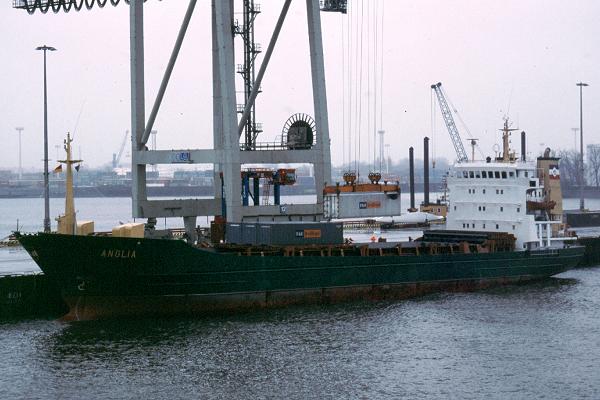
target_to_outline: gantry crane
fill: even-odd
[[[253,43],[250,24],[241,31],[246,39],[246,66],[241,67],[244,77],[253,79],[245,83],[243,116],[238,117],[234,33],[234,15],[240,1],[210,0],[210,12],[201,16],[211,28],[211,38],[205,41],[212,47],[213,148],[157,150],[147,148],[147,144],[196,5],[197,0],[188,0],[188,5],[150,112],[147,117],[144,69],[144,0],[13,0],[13,7],[32,14],[36,12],[66,12],[125,3],[129,7],[131,111],[132,214],[134,218],[147,218],[150,224],[158,218],[183,217],[186,231],[191,239],[195,236],[197,216],[221,216],[231,223],[264,219],[270,221],[319,220],[323,214],[325,184],[332,182],[329,132],[321,19],[321,11],[344,12],[346,4],[343,0],[324,2],[322,10],[320,0],[305,0],[308,46],[306,55],[309,59],[314,119],[319,134],[311,140],[311,146],[260,147],[254,145],[255,134],[259,130],[253,119],[253,107],[270,59],[287,16],[292,0],[280,1],[281,10],[274,26],[255,78],[248,67],[258,50]],[[317,190],[316,201],[310,204],[264,205],[245,206],[240,195],[243,164],[279,164],[309,163],[313,165]],[[147,195],[146,166],[158,164],[212,164],[214,173],[214,197],[185,199],[149,199]],[[244,1],[247,23],[254,17],[258,10],[253,1]],[[250,126],[250,136],[239,142],[246,126]]]
[[[453,117],[445,95],[442,89],[442,84],[439,82],[436,84],[431,85],[431,89],[435,92],[439,103],[442,115],[456,152],[458,162],[465,162],[469,160]]]

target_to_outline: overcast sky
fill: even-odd
[[[483,151],[490,154],[507,111],[515,126],[527,132],[529,149],[536,154],[544,147],[574,148],[573,127],[579,127],[579,93],[575,83],[581,80],[590,84],[584,91],[584,144],[600,143],[600,23],[600,2],[596,0],[414,1],[371,0],[349,0],[352,10],[349,15],[322,13],[332,155],[334,164],[347,160],[342,147],[357,140],[357,132],[343,134],[349,87],[342,78],[349,68],[359,68],[354,55],[350,64],[343,62],[342,50],[348,47],[347,32],[350,19],[355,32],[359,20],[363,22],[364,54],[374,51],[373,38],[367,40],[367,33],[373,31],[375,2],[385,9],[383,20],[383,98],[381,126],[367,130],[367,100],[375,91],[367,92],[367,73],[373,73],[382,63],[368,69],[367,57],[363,54],[361,159],[372,160],[372,130],[384,128],[392,159],[405,158],[412,144],[420,156],[423,136],[431,136],[431,84],[440,80],[472,134],[480,140]],[[61,142],[67,131],[73,131],[81,109],[75,140],[87,164],[97,166],[109,163],[130,125],[128,8],[124,4],[87,11],[30,16],[25,11],[12,9],[12,1],[0,1],[0,141],[0,169],[18,166],[17,126],[23,126],[23,165],[27,168],[41,168],[43,140],[42,54],[33,49],[45,43],[59,50],[48,55],[50,158],[56,159],[55,145]],[[158,131],[158,148],[209,148],[212,141],[210,23],[209,0],[199,1],[155,126]],[[313,114],[304,1],[294,0],[264,81],[257,105],[258,121],[264,124],[264,141],[274,140],[288,117],[297,111]],[[147,1],[145,8],[146,98],[150,110],[187,4],[184,0]],[[282,1],[264,0],[257,21],[257,41],[266,47]],[[456,155],[438,112],[433,146],[437,156],[453,159]],[[355,93],[361,80],[354,76],[351,92]]]

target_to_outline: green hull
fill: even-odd
[[[584,248],[577,246],[559,249],[477,254],[402,255],[370,256],[241,256],[236,253],[219,253],[212,250],[195,248],[182,241],[91,236],[73,236],[39,233],[20,237],[20,241],[46,275],[57,282],[70,309],[67,319],[93,319],[107,317],[135,315],[218,312],[231,309],[277,306],[299,303],[329,302],[368,298],[402,298],[440,290],[470,290],[494,285],[549,277],[576,266],[583,254]]]

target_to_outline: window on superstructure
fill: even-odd
[[[492,179],[493,177],[493,173],[492,171],[488,171],[488,178]]]
[[[506,171],[502,171],[501,174],[502,179],[507,179],[507,175]]]
[[[501,189],[500,192],[500,194],[503,194],[503,189]]]
[[[483,208],[483,211],[486,211],[486,206],[483,206],[482,210]]]
[[[463,178],[468,178],[468,172],[467,171],[463,171]]]
[[[500,210],[502,212],[503,212],[503,208],[501,205]]]
[[[521,212],[520,211],[520,207],[517,207],[517,213]]]
[[[456,211],[457,210],[457,206],[454,206],[454,210]]]
[[[473,171],[469,171],[469,176],[470,178],[474,178],[474,172]]]
[[[536,187],[536,182],[532,180],[531,182],[530,180],[530,187]]]
[[[527,177],[528,177],[528,171],[524,171],[524,176]]]
[[[475,177],[477,178],[481,178],[480,171],[475,171]]]
[[[500,179],[500,172],[498,171],[494,171],[494,175],[496,179]]]
[[[475,224],[473,222],[472,226],[473,230],[475,228]]]
[[[481,174],[482,174],[482,178],[487,178],[487,173],[486,171],[482,171]]]
[[[478,208],[479,211],[482,211],[482,207],[480,205]]]
[[[482,225],[483,229],[487,228],[486,227],[485,223],[483,224]]]
[[[496,229],[499,229],[499,225],[497,223],[496,225]]]
[[[485,189],[482,190],[483,192],[484,195],[486,192],[486,190]]]
[[[512,230],[515,230],[516,229],[515,225],[512,225]]]
[[[496,194],[499,194],[499,189],[496,189]]]
[[[510,171],[509,173],[509,177],[512,178],[514,178],[515,174],[514,171]]]

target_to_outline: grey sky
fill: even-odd
[[[420,156],[423,135],[431,136],[431,84],[440,80],[474,136],[482,139],[481,146],[487,154],[498,140],[497,130],[508,107],[515,126],[528,132],[528,147],[537,154],[543,144],[555,148],[573,148],[574,142],[572,128],[579,125],[579,94],[575,83],[581,80],[591,84],[584,91],[585,143],[600,143],[600,58],[598,42],[600,37],[600,2],[552,0],[466,1],[399,1],[385,0],[384,37],[383,127],[393,160],[406,157],[411,144]],[[108,164],[129,125],[129,65],[128,10],[125,4],[88,11],[32,16],[11,7],[12,1],[0,2],[0,94],[0,168],[17,166],[17,126],[23,126],[24,168],[41,167],[42,149],[42,55],[33,49],[45,43],[59,49],[48,56],[50,157],[55,159],[54,145],[60,143],[66,132],[73,130],[82,105],[83,110],[75,138],[88,165]],[[205,148],[211,146],[211,81],[209,0],[201,0],[198,5],[155,126],[159,148]],[[264,141],[274,139],[291,113],[312,111],[307,38],[303,11],[304,1],[297,0],[293,3],[262,88],[257,105],[258,121],[265,125]],[[184,0],[147,1],[145,38],[147,109],[151,106],[187,4]],[[350,16],[322,13],[333,163],[342,163],[342,20]],[[256,39],[266,47],[282,2],[263,0]],[[434,147],[438,156],[454,158],[451,143],[438,112]],[[368,162],[366,131],[361,138],[361,157]],[[361,0],[349,0],[358,10]],[[367,118],[364,103],[362,120]],[[363,97],[367,86],[363,80]]]

